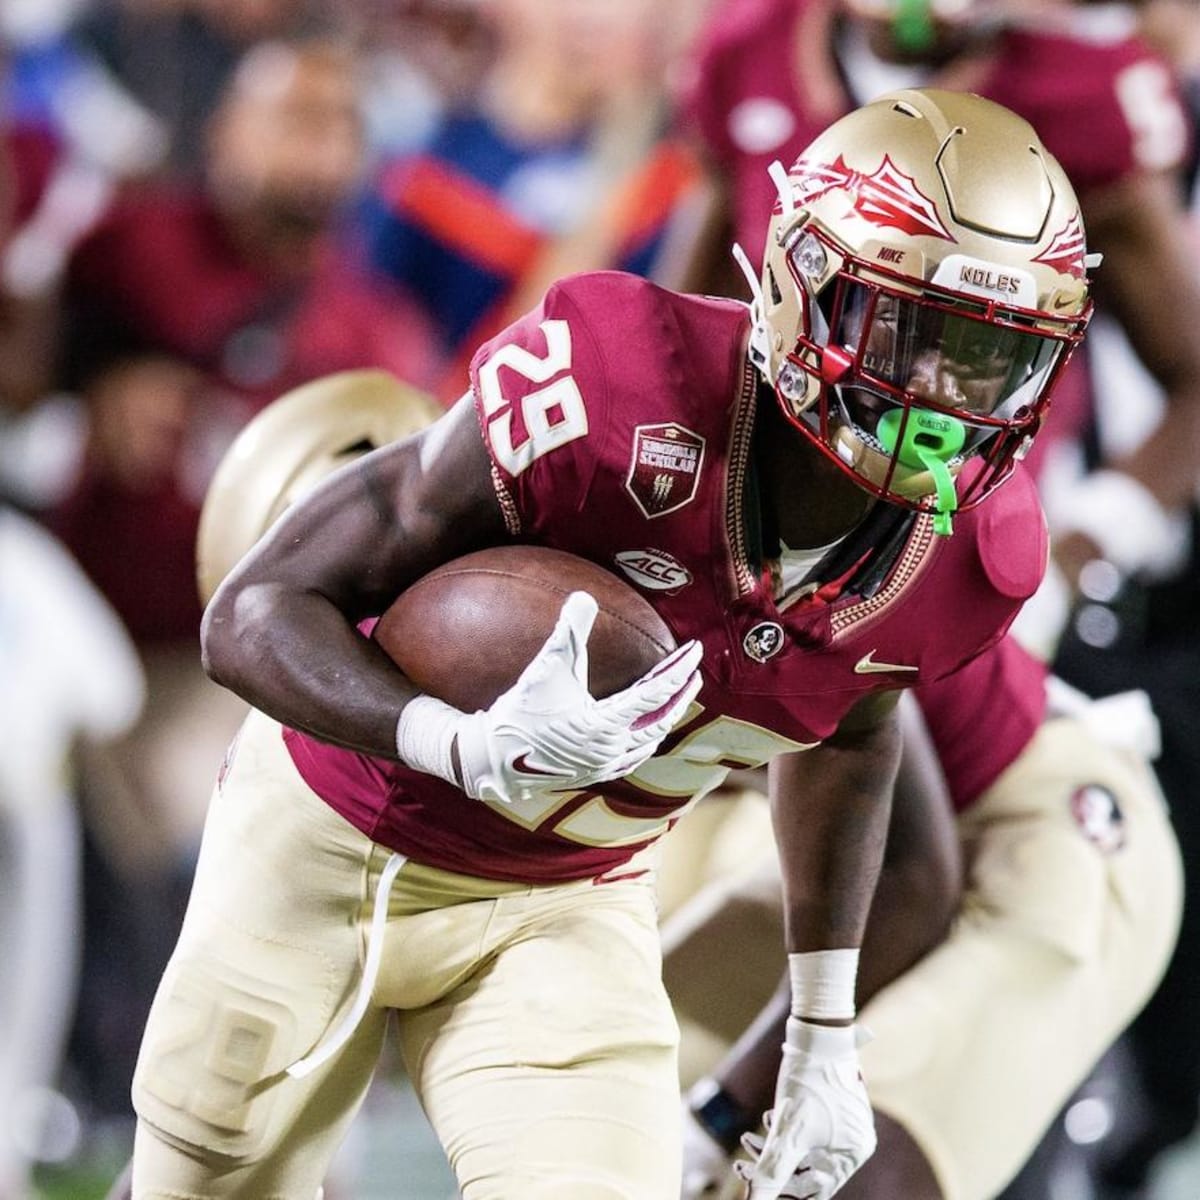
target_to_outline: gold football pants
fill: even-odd
[[[150,1015],[134,1083],[138,1120],[134,1165],[135,1200],[252,1197],[256,1200],[314,1200],[329,1162],[369,1085],[393,1010],[408,1072],[468,1199],[663,1200],[678,1194],[680,1162],[675,1022],[662,988],[652,871],[636,879],[534,886],[468,878],[406,862],[393,882],[381,936],[382,963],[365,1014],[332,1059],[301,1080],[284,1070],[317,1048],[350,1009],[362,974],[375,889],[387,854],[330,810],[298,777],[273,721],[252,712],[211,806],[188,914]]]

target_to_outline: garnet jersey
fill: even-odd
[[[574,552],[622,574],[645,594],[681,642],[694,636],[704,644],[703,687],[693,708],[652,759],[627,778],[591,789],[506,804],[474,801],[434,777],[287,732],[293,760],[314,790],[376,841],[426,864],[494,878],[547,881],[602,875],[663,833],[691,802],[720,783],[731,768],[760,765],[780,753],[808,748],[832,734],[851,706],[872,692],[939,679],[995,643],[1039,581],[1048,551],[1044,523],[1031,483],[1021,471],[981,507],[958,515],[954,537],[935,537],[929,516],[915,517],[885,579],[870,598],[811,595],[777,606],[770,577],[752,565],[746,535],[751,435],[759,387],[745,355],[748,310],[737,302],[678,295],[621,272],[576,276],[551,288],[541,306],[480,349],[472,364],[472,385],[500,499],[512,537]]]

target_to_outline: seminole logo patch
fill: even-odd
[[[1110,789],[1100,784],[1092,783],[1077,788],[1070,797],[1070,808],[1071,814],[1086,838],[1097,846],[1103,853],[1112,854],[1124,847],[1126,839],[1124,816],[1115,795]]]
[[[626,488],[646,517],[653,518],[678,510],[695,498],[706,443],[703,437],[674,422],[635,427],[633,452]]]
[[[784,631],[777,622],[765,621],[757,624],[747,632],[743,640],[743,648],[748,657],[759,663],[765,662],[780,650],[784,644]]]

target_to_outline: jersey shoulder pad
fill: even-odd
[[[483,346],[471,362],[471,381],[479,423],[501,485],[501,502],[512,530],[543,529],[583,504],[594,475],[636,427],[653,409],[690,425],[708,422],[726,411],[739,386],[746,361],[744,338],[748,322],[746,306],[735,301],[681,295],[624,272],[606,271],[570,276],[551,287],[540,305]]]
[[[643,366],[645,330],[656,318],[656,305],[663,290],[639,277],[614,270],[577,274],[551,285],[539,305],[480,347],[471,360],[470,376],[486,431],[501,417],[530,427],[523,432],[533,435],[539,407],[552,416],[559,415],[547,398],[552,394],[560,399],[579,391],[588,397],[588,409],[595,417],[606,408],[613,375],[639,370]],[[629,340],[629,331],[643,330],[642,335]]]
[[[996,591],[1008,599],[1023,601],[1033,595],[1040,583],[1048,563],[1049,541],[1046,522],[1034,484],[1028,472],[1018,466],[1012,478],[990,496],[975,511],[975,544],[980,563],[989,582]]]

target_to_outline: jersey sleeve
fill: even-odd
[[[581,512],[595,458],[594,445],[603,439],[608,403],[608,371],[579,297],[580,284],[567,281],[552,286],[540,305],[482,346],[471,361],[470,374],[475,405],[509,530],[514,536],[532,536],[560,515]]]
[[[915,695],[935,747],[956,811],[969,807],[1023,752],[1042,722],[1046,708],[1046,666],[1023,649],[1011,636],[1006,636],[958,670],[943,679],[916,687]]]

